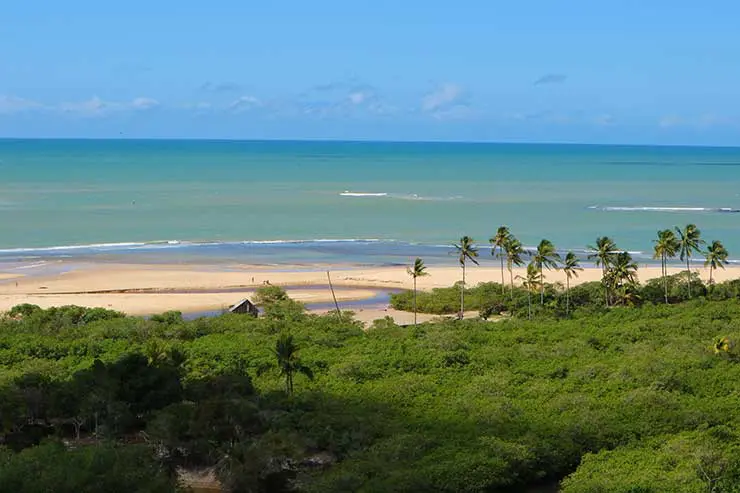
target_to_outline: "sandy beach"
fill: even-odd
[[[19,303],[30,303],[45,307],[74,304],[119,310],[132,315],[145,315],[177,309],[185,313],[223,310],[244,298],[252,297],[255,290],[266,283],[283,286],[294,299],[310,304],[325,304],[333,302],[325,270],[306,270],[305,266],[282,266],[272,269],[263,266],[233,265],[228,268],[205,265],[82,264],[70,266],[62,273],[20,276],[16,273],[0,273],[0,311],[6,311]],[[413,284],[404,267],[372,267],[342,268],[330,271],[338,302],[371,300],[383,292],[396,289],[410,289]],[[460,280],[461,271],[458,266],[428,266],[429,276],[418,279],[418,289],[423,290],[450,286]],[[467,269],[467,284],[474,285],[482,282],[501,281],[500,268],[472,266]],[[601,276],[600,268],[585,268],[571,284],[599,280]],[[714,272],[714,278],[718,281],[740,278],[740,266]],[[387,313],[382,306],[356,307],[352,308],[359,313],[362,308],[362,318],[368,318],[370,310],[380,318]],[[655,266],[639,268],[639,277],[641,281],[660,276],[660,268]],[[562,271],[548,271],[545,278],[549,282],[565,282]],[[696,269],[704,279],[708,279],[708,271],[701,267]],[[515,269],[514,276],[525,274],[523,269]],[[673,274],[682,270],[678,267],[668,269]],[[504,279],[509,280],[507,271]]]

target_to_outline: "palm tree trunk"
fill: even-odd
[[[417,280],[415,275],[414,278],[414,296],[413,300],[414,318],[414,324],[416,327],[417,323]]]
[[[713,272],[714,268],[710,263],[710,270],[709,283],[710,287],[712,286],[713,282]]]
[[[501,266],[502,288],[502,296],[505,292],[505,286],[504,267],[504,259],[502,254],[500,257]]]
[[[528,319],[531,320],[531,311],[532,313],[531,306],[531,290],[528,286],[527,290],[528,294]]]
[[[602,282],[604,286],[605,302],[605,306],[608,307],[609,305],[609,296],[607,283],[606,276],[606,267],[605,263],[603,263],[602,268]]]
[[[461,295],[461,305],[459,317],[461,319],[463,318],[464,308],[464,300],[465,278],[465,264],[463,260],[462,267],[462,274]]]
[[[691,298],[691,282],[690,261],[690,256],[688,255],[686,256],[687,266],[687,277],[688,297]]]
[[[570,314],[569,313],[569,276],[570,275],[566,274],[566,315]]]
[[[544,282],[543,269],[541,265],[540,267],[540,289],[541,301],[541,305],[544,306]]]
[[[665,253],[663,253],[662,256],[662,265],[663,279],[664,289],[665,303],[668,304],[668,300],[667,277],[667,258]]]
[[[510,296],[512,303],[514,298],[513,295],[513,287],[514,289],[513,280],[513,270],[511,265],[509,265],[508,268],[510,276]]]

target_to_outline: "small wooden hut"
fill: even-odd
[[[259,313],[257,306],[253,304],[250,300],[245,298],[229,308],[229,313],[243,314],[247,314],[252,316],[257,317]]]

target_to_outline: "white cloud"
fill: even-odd
[[[151,98],[141,97],[135,99],[131,102],[131,106],[136,109],[145,110],[155,108],[161,104],[156,100]]]
[[[253,96],[243,96],[238,98],[228,105],[228,109],[233,112],[242,112],[261,107],[263,103],[259,99]]]
[[[98,97],[94,96],[88,100],[77,102],[63,102],[58,105],[58,109],[65,113],[70,113],[79,114],[87,116],[94,116],[102,114],[109,105]]]
[[[43,109],[43,105],[35,101],[10,95],[0,95],[0,114],[12,114],[35,110]]]
[[[218,83],[206,82],[198,88],[202,91],[216,93],[229,93],[240,92],[242,89],[242,85],[232,82],[222,82]]]
[[[505,115],[505,118],[525,123],[529,123],[537,125],[592,125],[607,126],[612,124],[616,121],[611,114],[606,113],[595,116],[578,111],[570,113],[559,111],[545,110],[515,113]]]
[[[453,105],[436,111],[432,113],[433,118],[440,120],[464,120],[476,116],[476,112],[471,107],[461,104]]]
[[[105,101],[97,96],[94,96],[88,100],[75,102],[63,102],[53,108],[64,113],[88,117],[98,117],[117,112],[136,111],[143,111],[152,109],[160,106],[160,103],[154,99],[143,97],[139,97],[129,101],[120,102],[114,101]]]
[[[466,106],[465,99],[465,94],[463,90],[459,85],[448,83],[442,85],[425,96],[422,101],[422,109],[427,112],[434,112],[443,109],[449,109],[450,107],[459,105]]]
[[[347,98],[352,104],[357,105],[361,104],[373,96],[373,95],[362,91],[357,91],[349,94]]]

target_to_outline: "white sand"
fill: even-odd
[[[252,296],[254,290],[268,280],[273,285],[290,286],[289,295],[298,300],[309,303],[325,303],[332,302],[325,271],[288,271],[292,266],[281,266],[281,271],[246,265],[232,266],[231,271],[218,271],[218,266],[192,265],[185,266],[117,264],[91,264],[63,274],[37,277],[29,276],[19,277],[11,273],[0,273],[0,311],[5,311],[20,303],[32,303],[44,307],[72,304],[116,309],[131,314],[149,314],[172,310],[191,312],[223,309],[244,298]],[[332,270],[331,275],[339,301],[370,299],[377,294],[376,288],[410,289],[413,284],[404,267],[342,268]],[[436,287],[448,287],[460,280],[461,270],[457,265],[428,267],[429,276],[418,278],[418,288],[423,291]],[[488,281],[501,282],[500,268],[469,266],[467,270],[467,284],[472,285]],[[714,276],[717,281],[740,278],[740,267],[730,267],[716,271]],[[600,280],[601,269],[587,268],[571,284]],[[641,281],[660,276],[660,267],[642,267],[638,273]],[[545,271],[547,282],[564,282],[565,278],[561,271]],[[700,267],[697,271],[704,279],[708,279],[708,271]],[[515,269],[514,276],[525,274],[524,269]],[[301,286],[320,286],[325,288],[302,289]],[[681,268],[670,268],[670,273],[680,272]],[[227,288],[231,292],[217,292]],[[505,271],[507,283],[510,275]]]

